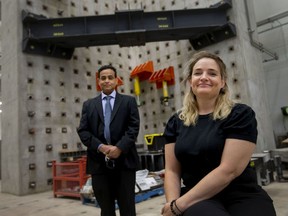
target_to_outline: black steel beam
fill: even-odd
[[[218,3],[208,8],[196,9],[190,9],[169,11],[147,12],[140,10],[117,11],[112,15],[60,18],[48,18],[30,13],[25,11],[22,12],[23,28],[23,52],[45,55],[61,58],[70,59],[75,48],[82,47],[108,45],[113,45],[117,44],[121,47],[146,45],[144,44],[150,42],[189,39],[192,45],[196,47],[203,47],[205,43],[201,38],[212,32],[221,32],[225,29],[229,29],[233,25],[228,23],[226,14],[226,10],[231,8],[231,0],[226,0]],[[236,32],[233,30],[225,37],[221,37],[221,40],[235,36]],[[218,42],[218,38],[214,37],[214,40],[210,40],[206,45]],[[198,45],[200,40],[202,41],[201,46]],[[197,39],[198,43],[193,41]]]

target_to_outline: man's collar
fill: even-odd
[[[116,95],[116,91],[114,89],[113,92],[110,94],[108,95],[111,96],[115,99]],[[106,95],[107,94],[102,93],[104,92],[102,90],[101,95],[102,100]]]

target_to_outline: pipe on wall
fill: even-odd
[[[273,58],[268,61],[274,60],[278,60],[279,58],[277,54],[266,48],[265,48],[263,44],[255,40],[253,37],[254,30],[251,29],[251,23],[249,15],[249,10],[247,0],[244,0],[246,16],[248,28],[248,33],[251,45],[256,48],[262,52],[266,53],[267,54]],[[264,62],[267,62],[268,60],[264,60]]]

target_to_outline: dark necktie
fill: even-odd
[[[110,128],[109,128],[111,116],[112,108],[110,103],[110,99],[113,97],[110,96],[106,96],[105,99],[106,97],[105,113],[105,122],[104,135],[106,139],[106,141],[110,144],[111,144],[110,133]]]

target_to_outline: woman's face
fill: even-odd
[[[201,98],[211,99],[216,98],[218,97],[221,87],[222,89],[225,85],[225,81],[222,79],[219,66],[218,65],[214,59],[208,58],[202,58],[196,63],[192,69],[192,72],[190,81],[190,85],[195,96],[200,99]]]

